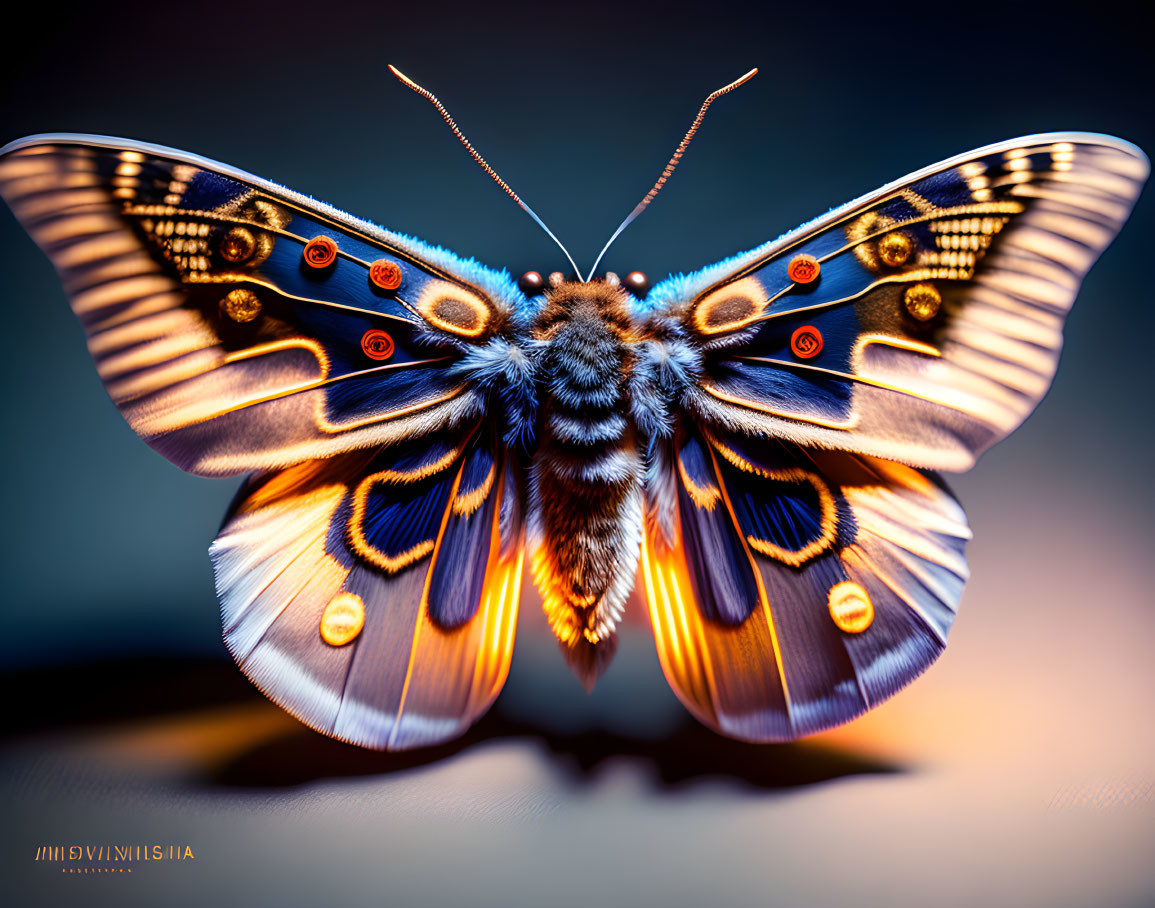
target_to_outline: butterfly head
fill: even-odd
[[[627,274],[624,279],[614,272],[606,272],[604,278],[582,281],[576,281],[570,283],[603,283],[615,288],[621,288],[639,299],[643,299],[649,291],[649,280],[643,272],[633,271]],[[546,279],[538,271],[527,271],[518,280],[518,286],[527,297],[534,297],[546,292],[547,288],[556,289],[568,281],[562,272],[552,272]]]

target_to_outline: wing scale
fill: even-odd
[[[0,151],[0,193],[58,268],[109,394],[138,434],[181,468],[204,475],[229,475],[396,441],[475,419],[484,403],[454,363],[499,332],[522,297],[507,278],[401,235],[381,230],[254,176],[172,149],[92,136],[57,135],[23,139]]]
[[[506,680],[514,638],[522,563],[520,527],[501,520],[518,491],[493,442],[477,437],[466,447],[430,444],[353,453],[254,478],[243,490],[211,549],[226,641],[239,666],[269,697],[316,730],[365,747],[399,750],[436,743],[460,734],[488,708]]]
[[[859,452],[935,469],[967,470],[979,453],[1018,426],[1047,391],[1058,359],[1062,324],[1085,273],[1124,223],[1148,172],[1147,160],[1137,148],[1115,138],[1076,133],[1033,136],[994,145],[935,165],[840,208],[773,243],[653,289],[645,311],[678,321],[702,359],[702,381],[687,388],[681,403],[702,421],[804,444]]]

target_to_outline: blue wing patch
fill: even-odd
[[[724,429],[789,439],[803,445],[853,451],[936,469],[967,470],[979,453],[1020,424],[1047,390],[1057,362],[1063,321],[1084,275],[1124,222],[1149,172],[1141,150],[1113,137],[1058,132],[999,143],[927,168],[837,209],[775,241],[702,270],[658,284],[637,310],[643,318],[666,322],[665,336],[679,336],[697,355],[700,380],[686,383],[682,404],[698,418]]]
[[[60,270],[102,378],[130,425],[152,446],[185,470],[206,475],[226,475],[281,466],[469,424],[485,409],[487,394],[471,370],[471,355],[496,345],[495,361],[507,360],[507,335],[531,305],[507,276],[399,234],[382,230],[265,180],[172,149],[92,136],[58,135],[23,139],[0,151],[0,194]]]
[[[707,618],[724,624],[741,624],[757,605],[758,593],[755,578],[741,538],[728,513],[710,453],[699,439],[687,437],[676,454],[679,475],[678,500],[694,600]]]
[[[863,456],[800,447],[776,441],[712,432],[680,443],[674,463],[678,478],[675,530],[671,538],[654,518],[648,523],[642,568],[660,662],[675,692],[697,717],[727,734],[754,741],[787,740],[842,723],[885,699],[929,666],[943,649],[967,572],[962,550],[969,535],[962,509],[934,477],[908,467]]]
[[[523,556],[520,522],[502,518],[502,511],[519,508],[491,434],[479,430],[461,439],[444,438],[310,462],[252,479],[242,490],[211,549],[226,642],[240,667],[268,696],[318,731],[370,748],[399,749],[428,745],[458,735],[490,706],[506,677],[513,644]]]
[[[481,598],[483,585],[500,542],[498,537],[500,496],[498,492],[500,464],[490,449],[477,443],[466,455],[448,512],[439,555],[430,578],[429,603],[431,615],[441,626],[456,627],[471,619]]]

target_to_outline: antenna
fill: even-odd
[[[429,100],[441,115],[451,130],[478,164],[549,236],[563,252],[573,267],[575,275],[580,279],[580,270],[562,243],[528,205],[501,178],[476,150],[461,131],[445,107],[432,93],[409,78],[390,63],[387,67],[398,80],[418,94]]]
[[[586,281],[590,280],[607,250],[632,221],[648,206],[672,174],[703,120],[707,110],[714,100],[730,92],[751,79],[759,70],[754,68],[738,79],[711,93],[704,101],[690,127],[663,170],[662,174],[650,190],[618,227],[602,249],[586,277]]]

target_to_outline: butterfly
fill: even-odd
[[[943,651],[966,578],[967,517],[936,471],[962,471],[1024,420],[1047,390],[1058,360],[1063,320],[1087,271],[1124,223],[1149,171],[1143,152],[1119,138],[1058,132],[1004,141],[933,165],[852,201],[764,245],[649,288],[643,275],[525,274],[520,280],[411,237],[383,229],[268,181],[182,151],[122,139],[70,134],[31,136],[0,149],[0,194],[58,270],[108,393],[135,432],[178,467],[202,476],[247,475],[210,549],[226,644],[242,671],[269,697],[316,731],[365,747],[394,750],[435,744],[461,734],[491,706],[508,675],[525,562],[564,656],[581,679],[591,684],[612,657],[622,610],[639,578],[664,676],[692,715],[723,734],[750,741],[786,741],[845,722],[885,700],[925,670]],[[472,156],[527,213],[549,230],[478,154],[434,95],[393,69],[399,79],[433,103]],[[710,95],[661,177],[613,237],[645,208],[672,173],[710,104],[754,73]]]

